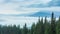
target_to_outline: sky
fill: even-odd
[[[45,16],[49,16],[50,18],[51,12],[54,12],[55,14],[55,16],[60,16],[60,0],[0,0],[0,24],[5,25],[16,24],[16,25],[20,24],[22,27],[26,22],[28,26],[31,26],[32,23],[36,23],[38,20],[38,16],[44,17]]]

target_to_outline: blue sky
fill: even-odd
[[[0,24],[3,24],[3,25],[8,24],[9,25],[9,24],[16,24],[17,25],[20,24],[22,27],[26,21],[27,25],[31,26],[32,23],[36,21],[37,22],[38,19],[37,16],[41,16],[42,17],[42,16],[50,16],[51,12],[54,12],[55,13],[55,16],[60,16],[59,13],[60,13],[60,0],[0,0]],[[32,16],[35,16],[35,17],[32,17]],[[17,22],[19,22],[17,23]],[[47,15],[48,14],[48,15]],[[31,16],[31,17],[30,16]],[[30,23],[31,23],[31,24]]]

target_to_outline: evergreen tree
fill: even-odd
[[[44,30],[43,21],[43,17],[40,21],[40,17],[39,17],[37,25],[36,23],[35,34],[44,34]]]
[[[28,29],[26,23],[25,24],[23,27],[23,32],[21,33],[25,34],[28,34]]]
[[[17,34],[17,27],[14,23],[13,28],[12,34],[13,32],[13,34]]]
[[[56,30],[57,34],[60,34],[60,18],[59,16],[59,21],[58,19]]]
[[[1,34],[1,24],[0,26],[0,34]]]
[[[41,24],[40,25],[41,29],[39,30],[41,30],[40,34],[44,34],[44,29],[43,18],[41,20]]]
[[[56,34],[56,27],[54,17],[54,13],[52,11],[51,22],[51,32],[50,30],[51,34]]]
[[[17,34],[22,34],[21,29],[19,24],[17,27]]]
[[[33,34],[40,34],[41,30],[39,29],[41,28],[40,25],[40,16],[39,18],[35,28],[35,33]]]
[[[44,34],[49,34],[50,28],[50,24],[47,20],[47,17],[45,17],[44,24]]]
[[[31,27],[31,34],[34,34],[35,32],[35,23],[33,23]]]
[[[45,16],[44,28],[44,34],[48,34],[47,31],[48,33],[47,28],[47,20]]]

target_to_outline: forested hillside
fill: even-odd
[[[21,27],[20,29],[20,25],[16,26],[17,25],[12,25],[14,26],[10,25],[6,26],[0,25],[0,34],[60,34],[60,16],[58,20],[56,20],[55,16],[54,18],[54,13],[52,13],[51,16],[51,21],[48,21],[47,17],[49,16],[45,16],[45,18],[43,21],[43,16],[41,20],[40,17],[39,17],[37,24],[33,23],[31,27],[32,28],[28,28],[26,22],[25,24],[22,29]]]

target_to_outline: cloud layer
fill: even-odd
[[[0,24],[3,24],[3,25],[8,24],[9,25],[9,24],[16,24],[17,25],[17,24],[20,24],[22,27],[25,23],[27,23],[27,25],[31,26],[31,25],[33,22],[37,22],[38,19],[38,17],[29,17],[29,16],[37,16],[38,15],[41,16],[41,15],[39,15],[40,13],[38,14],[38,12],[41,12],[44,11],[43,14],[44,14],[43,16],[47,14],[44,14],[45,11],[49,11],[49,12],[55,12],[56,15],[59,15],[60,12],[60,0],[0,0],[0,21],[1,23]],[[36,15],[34,15],[35,13]],[[56,13],[56,12],[58,12]],[[58,14],[57,14],[58,13]]]
[[[47,8],[49,10],[51,9],[51,12],[52,10],[56,9],[57,12],[60,9],[57,5],[57,3],[59,6],[60,4],[58,4],[58,2],[59,0],[56,1],[56,0],[0,0],[0,14],[29,14],[29,13],[35,13],[35,12],[38,12],[41,9],[41,10],[46,10]],[[56,6],[54,6],[54,8],[53,8],[53,4],[56,4]],[[51,7],[49,7],[50,5]],[[58,8],[57,10],[56,8]],[[43,7],[43,9],[42,8]],[[46,7],[48,7],[46,8]],[[57,6],[57,7],[56,6]]]
[[[22,28],[24,24],[27,23],[28,27],[29,27],[33,24],[31,23],[36,23],[38,19],[38,17],[22,17],[24,16],[19,17],[15,16],[17,17],[13,16],[1,16],[0,19],[0,24],[5,25],[12,25],[10,24],[15,25],[13,24],[19,25],[19,23]]]
[[[26,14],[26,13],[34,13],[35,11],[38,11],[40,8],[38,8],[40,6],[43,5],[44,6],[46,5],[47,6],[48,3],[53,0],[46,0],[45,2],[44,0],[0,0],[0,12],[2,12],[0,14],[2,13],[2,14],[24,14],[24,13]],[[33,7],[32,8],[27,8],[30,7],[30,5],[33,5]],[[37,4],[36,6],[35,4]],[[33,7],[35,7],[34,9]],[[38,9],[36,9],[37,7]],[[40,5],[40,4],[42,4]],[[4,12],[6,12],[4,13]]]

